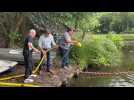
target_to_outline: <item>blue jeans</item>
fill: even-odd
[[[61,65],[62,67],[70,65],[69,64],[69,55],[70,49],[59,48],[61,49],[62,58],[61,63]]]
[[[49,69],[50,69],[52,65],[52,64],[51,51],[47,52],[47,58],[45,62],[44,60],[43,66],[46,65],[48,70]],[[43,55],[41,52],[41,57],[42,59]]]

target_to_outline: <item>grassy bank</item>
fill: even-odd
[[[122,40],[129,41],[134,41],[134,34],[115,34],[122,37],[124,39]],[[105,36],[107,35],[101,34],[102,35],[98,34],[96,35],[101,37]]]
[[[123,39],[127,41],[134,41],[134,34],[121,34],[120,37],[121,35]]]

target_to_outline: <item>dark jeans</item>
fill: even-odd
[[[28,76],[32,74],[33,66],[34,66],[32,56],[32,52],[26,51],[23,52],[23,53],[25,65],[25,76],[23,77],[27,78],[30,77]]]
[[[48,70],[52,67],[52,63],[51,52],[49,52],[51,51],[47,52],[47,58],[42,65],[43,66],[45,66],[46,65]],[[41,59],[43,57],[43,53],[41,53]],[[44,50],[46,50],[45,48]],[[41,68],[40,69],[41,71]]]
[[[68,66],[69,64],[69,55],[70,49],[68,49],[60,48],[62,58],[61,61],[61,67]]]

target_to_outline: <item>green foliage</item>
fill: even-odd
[[[124,45],[123,41],[125,40],[119,35],[115,34],[114,35],[111,31],[109,34],[108,32],[107,38],[111,40],[112,42],[113,40],[113,43],[118,47],[116,48],[121,49]]]
[[[90,30],[91,31],[95,30],[93,31],[97,31],[97,29],[99,26],[100,25],[98,19],[99,16],[93,14],[87,13],[83,15],[83,19],[82,17],[79,21],[78,19],[77,25],[78,23],[78,28],[82,30],[84,32],[88,32]]]
[[[108,33],[110,29],[110,24],[112,20],[112,15],[110,14],[106,14],[108,15],[102,16],[99,20],[100,24],[100,28],[99,28],[102,33]]]
[[[85,58],[85,54],[83,50],[85,49],[81,48],[75,46],[71,49],[70,56],[70,57],[73,63],[74,62],[76,64],[80,65],[81,67],[85,66],[86,62]],[[76,51],[77,51],[77,52],[76,53]]]
[[[122,40],[129,41],[134,41],[134,34],[123,34],[119,35],[124,39]]]
[[[90,36],[86,36],[86,37],[83,42],[82,44],[82,48],[74,47],[73,48],[70,55],[71,55],[72,59],[79,63],[83,68],[84,66],[89,64],[90,65],[101,67],[108,66],[115,67],[120,65],[121,61],[121,50],[122,44],[119,43],[122,41],[121,37],[116,39],[114,35],[103,36],[97,35],[94,35]]]
[[[1,34],[5,35],[5,39],[7,34],[14,32],[17,33],[25,33],[29,28],[34,26],[34,28],[39,29],[43,27],[44,28],[49,28],[53,31],[58,32],[62,32],[66,31],[62,28],[69,27],[74,27],[79,30],[86,33],[90,31],[98,33],[103,33],[101,34],[107,33],[111,31],[114,31],[119,34],[120,33],[126,33],[128,32],[133,33],[134,21],[134,13],[132,12],[11,12],[4,12],[0,13],[0,24]],[[27,27],[24,27],[25,26]]]
[[[28,31],[30,27],[38,29],[37,30],[37,31],[42,28],[48,28],[53,32],[63,33],[65,31],[66,27],[73,27],[83,33],[82,39],[88,32],[100,33],[105,34],[103,33],[108,33],[112,31],[119,34],[120,33],[133,33],[134,21],[134,13],[132,12],[16,12],[12,13],[8,12],[2,12],[0,15],[0,26],[1,32],[0,32],[4,37],[4,38],[8,40],[7,38],[10,37],[9,34],[14,35],[14,33],[24,33]]]
[[[116,33],[127,32],[133,28],[134,24],[134,19],[133,21],[134,15],[133,13],[125,12],[113,12],[109,13],[105,12],[106,13],[97,13],[101,15],[102,16],[98,19],[100,23],[100,25],[99,29],[101,33],[107,33],[111,31],[115,31]]]
[[[134,28],[133,28],[129,30],[128,33],[134,34]]]
[[[9,32],[8,39],[9,43],[9,47],[15,48],[14,47],[19,45],[21,48],[22,44],[22,34],[13,32],[11,32],[10,34]]]

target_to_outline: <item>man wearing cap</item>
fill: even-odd
[[[69,54],[71,45],[75,45],[78,41],[76,41],[72,39],[72,35],[74,34],[74,29],[72,28],[67,28],[67,30],[63,35],[63,39],[60,40],[60,50],[62,55],[61,66],[63,69],[67,69],[71,67],[69,64]]]
[[[47,55],[47,61],[45,61],[43,65],[46,64],[47,68],[47,72],[49,72],[53,74],[54,74],[52,70],[51,71],[52,63],[51,51],[49,51],[47,53],[45,51],[47,51],[47,50],[52,48],[52,46],[56,46],[56,44],[52,35],[50,31],[51,30],[45,29],[47,30],[42,29],[41,32],[42,33],[44,34],[40,36],[38,44],[41,51],[42,51],[41,55],[41,59],[45,53],[47,54],[46,55]]]

